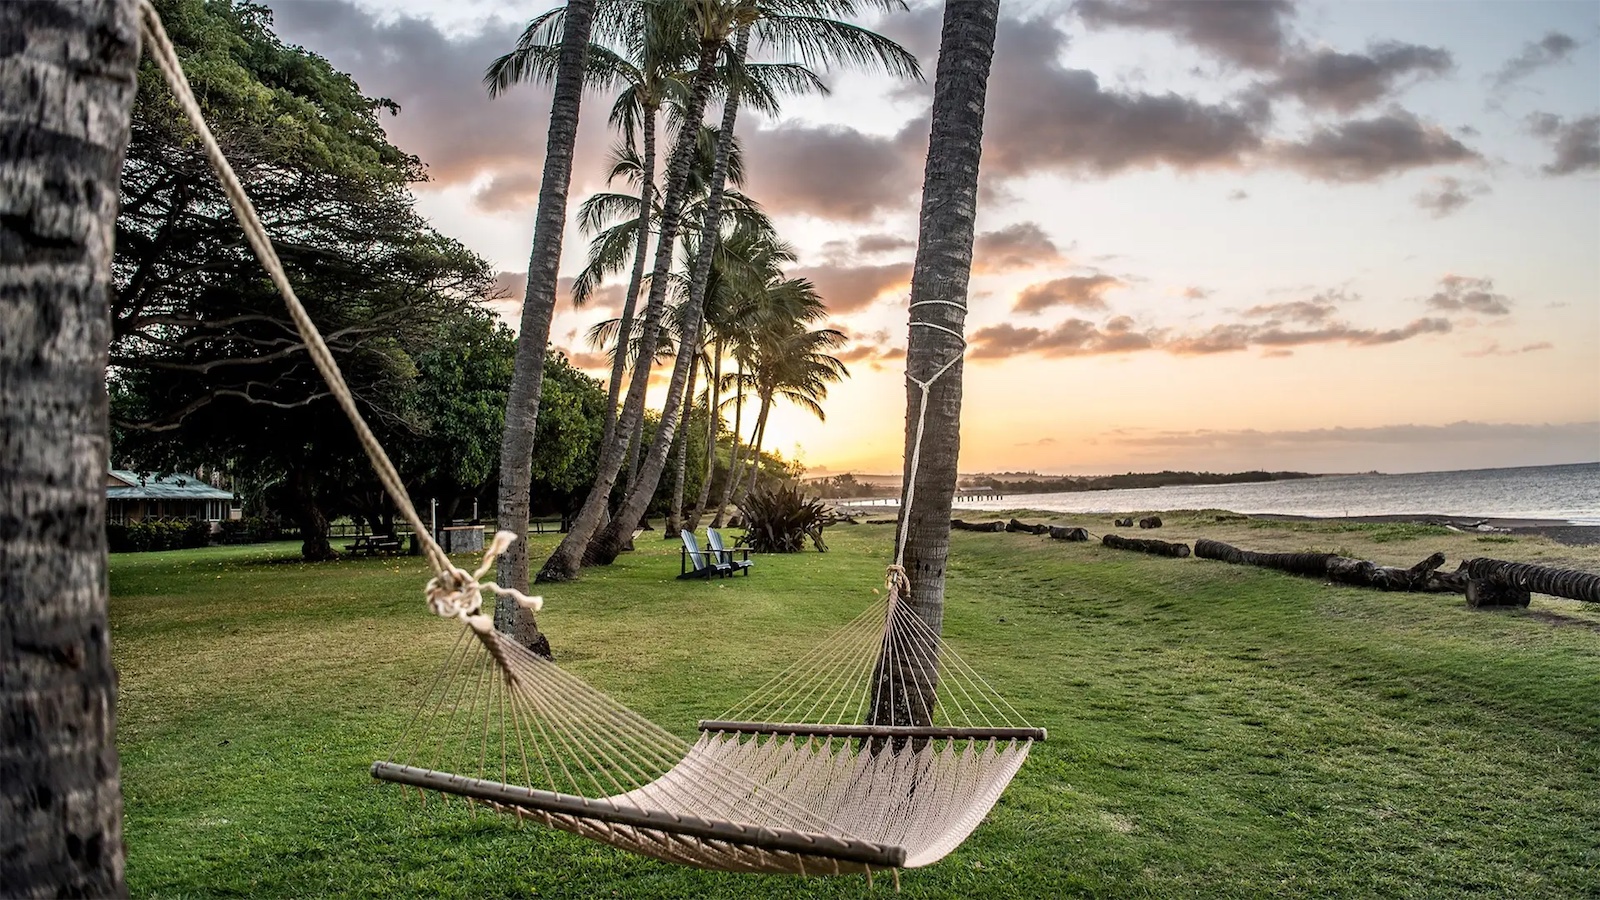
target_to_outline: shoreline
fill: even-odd
[[[1241,515],[1254,520],[1289,522],[1344,522],[1358,524],[1406,524],[1442,526],[1468,534],[1508,534],[1514,536],[1541,536],[1568,546],[1600,546],[1600,525],[1576,524],[1564,519],[1484,516],[1465,516],[1419,513],[1340,516],[1316,516],[1296,514],[1254,513]],[[840,503],[834,506],[839,512],[866,517],[886,517],[891,512],[898,517],[898,504],[859,505]],[[958,505],[951,512],[971,516],[998,516],[999,511]],[[1058,518],[1114,515],[1115,513],[1077,513],[1043,510],[1035,510],[1039,513]],[[1171,515],[1175,510],[1147,510],[1158,514]],[[1023,502],[1015,509],[1029,509]]]

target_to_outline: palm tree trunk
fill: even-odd
[[[748,468],[750,476],[746,484],[742,472],[731,501],[737,506],[755,486],[758,481],[761,463],[761,453],[764,441],[764,433],[772,402],[772,394],[764,393],[761,398],[761,404],[752,438],[750,462]]]
[[[643,149],[638,236],[633,267],[619,320],[616,344],[617,352],[613,360],[605,412],[602,446],[610,441],[615,428],[618,401],[626,367],[628,347],[638,295],[641,289],[648,250],[654,188],[654,174],[656,151],[656,106],[646,106],[643,119]]]
[[[899,599],[936,634],[941,630],[950,515],[957,473],[962,382],[963,329],[970,276],[985,95],[993,48],[999,0],[946,0],[932,111],[932,122],[911,295],[907,377],[927,382],[943,367],[955,361],[929,388],[924,412],[922,389],[908,381],[901,533],[897,537],[903,544],[902,564],[910,583],[909,596]],[[875,670],[872,723],[929,725],[936,698],[937,662],[931,643],[905,628],[884,643],[913,648],[913,652],[881,656]],[[920,421],[922,429],[918,467],[912,468]],[[920,322],[940,327],[917,327]]]
[[[133,0],[0,2],[0,123],[0,300],[0,541],[0,806],[0,892],[8,896],[126,896],[119,762],[115,744],[116,683],[107,620],[105,501],[109,421],[105,379],[110,333],[111,268],[120,171],[129,133],[138,58],[138,12]]]
[[[566,8],[536,220],[512,382],[509,389],[501,451],[497,527],[526,537],[529,517],[533,441],[542,389],[544,359],[555,302],[555,288],[564,232],[573,153],[583,87],[583,72],[596,0],[569,0]],[[549,646],[531,613],[508,598],[501,598],[495,609],[495,627],[534,651],[549,655]],[[517,541],[499,560],[498,583],[525,591],[530,579],[526,539]]]
[[[664,537],[670,539],[677,535],[682,526],[683,516],[683,507],[688,450],[688,431],[693,405],[697,376],[701,362],[697,355],[695,362],[691,367],[682,408],[682,417],[678,430],[678,451],[676,455],[673,492],[668,516],[663,529]]]
[[[706,459],[698,499],[691,513],[686,527],[692,531],[697,529],[711,491],[718,440],[720,386],[722,351],[722,341],[720,337],[713,343],[713,365],[710,382],[707,387],[707,428]]]
[[[738,366],[738,386],[735,398],[735,417],[728,469],[710,527],[719,528],[723,526],[725,519],[725,511],[731,499],[735,482],[741,471],[740,467],[742,450],[742,411],[744,392],[744,362],[740,360]]]
[[[676,419],[688,370],[692,369],[699,350],[699,335],[712,262],[721,231],[720,211],[740,97],[739,80],[734,80],[728,89],[719,131],[708,196],[705,203],[698,254],[691,275],[689,297],[671,383],[658,428],[635,482],[630,485],[619,514],[585,552],[585,559],[595,564],[609,565],[628,545],[632,530],[656,491],[676,429]],[[732,69],[743,65],[751,26],[745,24],[736,33],[732,54]],[[665,272],[656,273],[664,280]]]
[[[716,63],[723,44],[718,41],[703,42],[689,104],[669,162],[649,294],[642,323],[641,344],[627,394],[611,441],[602,446],[596,470],[596,480],[563,540],[541,568],[537,579],[542,582],[565,581],[576,577],[589,544],[599,528],[626,451],[626,440],[642,417],[646,391],[661,323],[687,185],[687,176]],[[630,533],[639,516],[621,517]]]

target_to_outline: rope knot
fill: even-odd
[[[509,596],[524,608],[536,612],[542,609],[543,603],[542,597],[527,595],[515,589],[501,587],[493,581],[482,580],[490,571],[499,557],[504,554],[519,537],[513,532],[501,531],[496,533],[485,551],[479,567],[473,573],[454,566],[430,579],[425,588],[425,593],[430,610],[441,617],[457,619],[477,628],[481,625],[473,619],[486,618],[480,615],[485,591],[496,597]]]
[[[888,565],[886,572],[886,586],[888,593],[888,602],[891,604],[910,593],[910,582],[903,566],[897,563]]]

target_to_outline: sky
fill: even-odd
[[[961,471],[1081,474],[1160,470],[1422,471],[1600,461],[1600,4],[1592,2],[1157,2],[1153,0],[1004,1],[987,102],[974,268],[967,321]],[[840,352],[852,375],[825,400],[826,422],[791,406],[774,408],[767,445],[818,474],[899,472],[905,416],[904,345],[941,6],[914,2],[909,10],[860,20],[915,52],[929,78],[915,83],[866,72],[824,71],[831,94],[789,99],[778,117],[741,113],[749,195],[764,206],[801,256],[789,274],[813,279],[850,343]],[[548,116],[548,89],[526,85],[491,101],[479,82],[489,61],[510,49],[527,18],[551,4],[483,0],[270,0],[279,34],[352,74],[367,94],[396,100],[402,112],[383,121],[393,141],[428,164],[429,180],[413,188],[421,212],[492,263],[508,295],[497,307],[515,323],[527,264]],[[606,185],[609,96],[585,95],[570,206]],[[620,284],[575,309],[562,286],[551,342],[603,378],[603,361],[583,340],[589,326],[618,313]],[[563,277],[580,270],[588,240],[572,225],[564,238]]]

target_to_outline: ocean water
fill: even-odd
[[[1344,516],[1428,514],[1457,517],[1554,519],[1585,525],[1600,525],[1600,462],[1567,465],[1384,475],[1345,475],[1276,482],[1059,493],[1007,495],[1000,500],[960,500],[959,507],[982,509],[1032,508],[1064,512],[1093,513],[1218,508],[1246,514],[1268,513],[1325,517]]]

